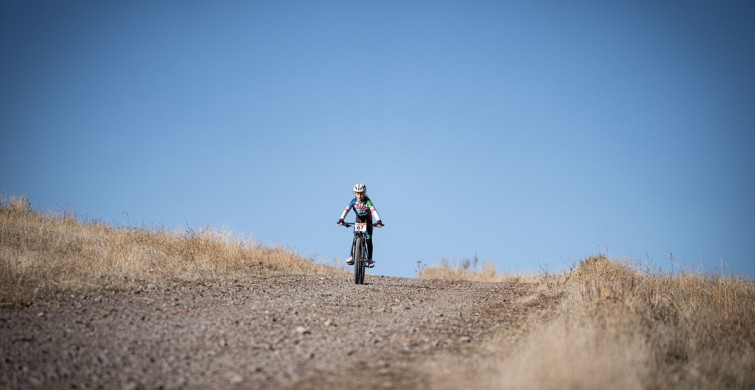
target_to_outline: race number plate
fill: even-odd
[[[355,226],[355,232],[366,232],[367,230],[367,224],[365,223],[356,223]]]

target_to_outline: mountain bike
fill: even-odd
[[[354,278],[355,284],[364,284],[365,271],[368,258],[368,252],[366,239],[367,229],[367,222],[343,222],[343,226],[348,227],[354,226],[354,234],[353,251],[351,255],[354,261]],[[381,227],[385,225],[373,225],[373,227]]]

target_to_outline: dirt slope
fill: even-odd
[[[252,281],[166,288],[151,285],[136,291],[103,291],[80,295],[59,293],[25,307],[0,309],[0,388],[108,388],[113,389],[172,388],[232,388],[349,389],[358,387],[416,389],[427,388],[430,381],[427,362],[444,354],[475,353],[490,335],[518,328],[528,311],[518,298],[531,292],[525,284],[405,279],[367,275],[367,285],[359,286],[344,278],[328,278],[300,275],[266,275]]]

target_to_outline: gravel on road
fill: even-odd
[[[356,285],[347,278],[269,273],[242,281],[170,286],[147,285],[130,291],[95,290],[82,294],[59,292],[22,306],[0,308],[0,388],[135,389],[221,388],[242,389],[272,388],[287,389],[349,389],[358,387],[416,389],[427,388],[430,378],[427,361],[444,354],[475,353],[489,336],[521,325],[529,310],[519,299],[532,293],[533,286],[523,283],[489,283],[368,276],[366,285]]]

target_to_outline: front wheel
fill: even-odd
[[[365,268],[365,263],[364,258],[366,257],[366,253],[364,253],[364,246],[363,242],[364,238],[360,237],[357,237],[356,240],[353,257],[355,262],[354,267],[354,278],[355,284],[364,284]]]

